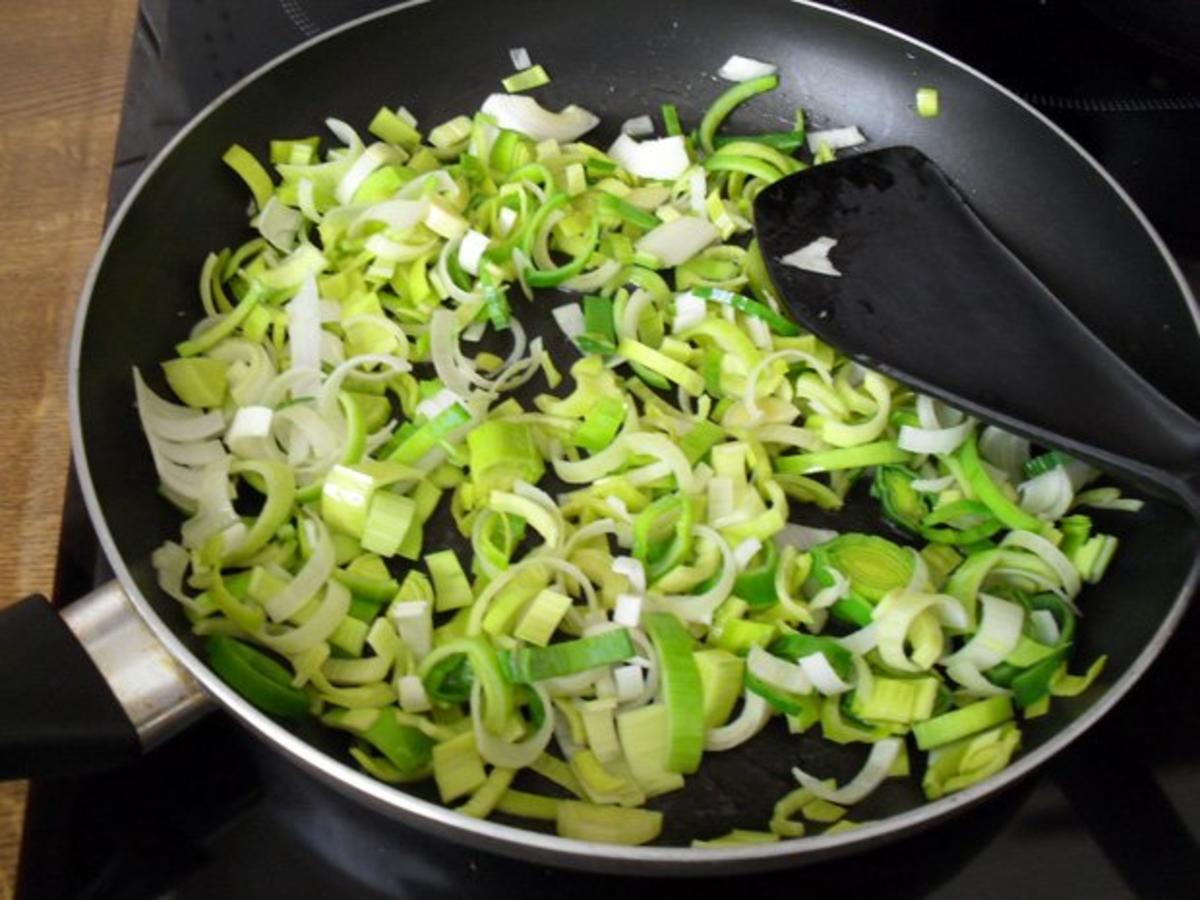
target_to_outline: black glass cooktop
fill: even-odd
[[[349,804],[263,747],[217,713],[122,772],[84,778],[36,781],[31,789],[17,893],[22,898],[500,897],[663,897],[663,891],[821,897],[1052,898],[1195,897],[1200,883],[1200,720],[1190,709],[1200,685],[1192,648],[1200,638],[1200,610],[1193,608],[1148,676],[1105,720],[1036,775],[1001,796],[923,834],[844,860],[780,873],[693,884],[566,873],[470,851],[435,840]],[[1123,183],[1163,235],[1196,288],[1200,265],[1195,168],[1200,148],[1200,47],[1188,44],[1186,27],[1157,32],[1145,20],[1145,4],[1078,0],[1008,0],[1004,2],[866,0],[832,3],[909,32],[958,56],[1029,99],[1081,141]],[[338,23],[386,5],[374,0],[142,0],[112,183],[113,206],[169,137],[214,96],[273,55]],[[56,600],[67,603],[107,576],[73,477],[65,515]],[[1200,29],[1200,12],[1185,22]]]

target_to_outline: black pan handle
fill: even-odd
[[[136,760],[147,747],[165,738],[209,706],[207,695],[151,633],[115,581],[70,605],[60,616],[43,596],[32,595],[0,612],[0,779],[77,774],[122,766]]]
[[[140,756],[138,733],[100,671],[65,622],[42,596],[33,595],[0,612],[0,706],[0,778],[71,774],[118,766]]]

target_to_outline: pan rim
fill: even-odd
[[[960,792],[837,835],[728,848],[632,847],[579,841],[469,817],[379,782],[300,738],[249,704],[215,675],[163,621],[137,587],[109,529],[87,462],[78,388],[85,325],[99,272],[118,229],[145,185],[176,146],[231,97],[268,72],[319,43],[375,20],[434,2],[430,0],[407,0],[348,21],[306,40],[263,64],[218,95],[181,128],[143,170],[106,226],[77,303],[69,355],[69,412],[72,454],[86,507],[102,548],[127,596],[160,642],[226,710],[278,752],[335,788],[348,789],[353,798],[380,812],[425,828],[445,838],[520,859],[594,871],[636,871],[640,874],[700,875],[797,865],[851,853],[863,847],[929,828],[996,793],[1007,789],[1057,754],[1103,717],[1143,675],[1177,627],[1200,580],[1200,553],[1196,557],[1167,615],[1151,639],[1107,692],[1067,727],[993,777]],[[1021,107],[1079,155],[1130,210],[1154,244],[1177,285],[1199,332],[1200,310],[1178,264],[1153,226],[1121,185],[1070,135],[1014,92],[938,48],[862,16],[807,0],[790,0],[813,14],[831,16],[880,32],[944,61]]]

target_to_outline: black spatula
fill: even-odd
[[[792,314],[821,338],[863,364],[1040,444],[1056,446],[1183,504],[1200,520],[1200,424],[1149,384],[1098,339],[986,228],[945,174],[919,150],[896,146],[811,168],[770,185],[755,200],[756,229],[770,276]],[[819,274],[781,263],[780,258],[824,236],[838,241],[828,257],[841,275]]]

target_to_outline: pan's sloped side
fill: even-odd
[[[88,504],[109,559],[154,630],[221,702],[286,755],[356,798],[444,836],[529,859],[593,869],[694,873],[785,865],[848,851],[907,829],[927,826],[1027,772],[1097,716],[1105,700],[1067,704],[1029,730],[1026,756],[999,778],[932,805],[916,807],[916,790],[901,791],[870,814],[889,817],[855,832],[791,844],[728,849],[699,856],[686,848],[627,848],[582,844],[464,817],[371,780],[342,763],[329,735],[289,732],[245,704],[199,662],[179,608],[156,589],[148,554],[178,528],[178,515],[160,498],[133,408],[130,368],[138,366],[161,388],[157,367],[200,314],[194,285],[206,253],[245,241],[245,194],[218,159],[235,140],[261,154],[269,138],[318,133],[325,116],[336,115],[362,129],[378,106],[405,103],[428,126],[475,108],[509,70],[508,47],[526,45],[555,78],[538,96],[548,108],[576,102],[603,116],[593,142],[604,147],[622,120],[672,101],[691,124],[723,87],[711,74],[733,52],[779,63],[783,86],[732,117],[730,131],[777,128],[803,105],[816,125],[858,123],[873,141],[914,144],[939,159],[991,227],[1095,330],[1166,392],[1187,405],[1193,378],[1186,361],[1200,351],[1194,306],[1162,247],[1124,195],[1064,136],[1018,100],[928,47],[827,9],[777,0],[729,4],[715,0],[613,1],[604,6],[606,21],[620,24],[620,39],[599,40],[593,15],[550,0],[527,0],[503,5],[435,3],[412,5],[330,34],[252,76],[209,108],[151,165],[112,223],[85,291],[72,356],[72,411],[76,458]],[[1089,595],[1082,659],[1102,648],[1112,658],[1105,683],[1116,697],[1150,661],[1182,610],[1182,596],[1194,583],[1195,534],[1175,511],[1153,506],[1128,531],[1128,544],[1105,584]],[[787,761],[764,782],[738,777],[739,766],[754,766],[753,756],[722,760],[671,805],[679,835],[755,825],[738,817],[740,790],[787,789]],[[917,85],[937,85],[944,112],[938,120],[919,119],[911,108]],[[879,521],[865,505],[849,513],[858,523]],[[704,816],[714,805],[731,811],[727,819]],[[1130,297],[1139,298],[1139,315],[1130,318]],[[854,760],[829,763],[852,770]]]

